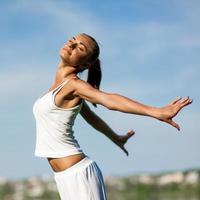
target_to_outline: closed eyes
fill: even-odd
[[[84,51],[84,49],[79,47],[80,51]]]
[[[80,49],[84,50],[85,49],[85,51],[87,51],[87,47],[86,46],[82,41],[78,41],[78,43],[77,44],[82,46],[83,47],[84,47],[84,49],[82,48]],[[75,41],[76,41],[78,40],[74,37],[71,38]],[[70,41],[72,42],[71,39]]]
[[[83,46],[83,44],[81,43],[76,43],[78,44],[79,48],[77,48],[81,51],[84,51],[84,48],[82,48],[79,46]],[[72,44],[73,46],[73,41],[71,40],[69,40],[71,46]]]

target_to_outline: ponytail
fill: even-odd
[[[97,89],[99,89],[102,76],[101,68],[101,64],[99,59],[97,58],[95,62],[89,67],[88,72],[87,82],[92,86]],[[98,106],[95,103],[91,103],[96,107]]]
[[[89,66],[86,66],[80,70],[78,71],[80,72],[84,71],[83,70],[88,68],[88,72],[87,81],[91,86],[97,89],[99,89],[102,76],[101,68],[101,64],[99,58],[100,51],[99,46],[96,40],[91,36],[87,34],[83,33],[81,34],[86,37],[87,37],[91,40],[93,44],[90,46],[92,47],[91,52],[92,53],[88,54],[88,58],[87,63],[89,63]],[[94,103],[91,103],[96,107],[98,106]]]

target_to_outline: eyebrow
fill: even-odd
[[[86,49],[87,51],[87,48],[85,44],[80,41],[79,44],[82,44]],[[73,37],[74,40],[77,40],[75,39],[77,38]]]

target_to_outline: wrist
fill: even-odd
[[[114,132],[112,134],[112,138],[115,142],[116,140],[117,142],[119,135]]]
[[[119,137],[119,135],[112,131],[109,135],[111,140],[114,142],[117,142]]]
[[[156,119],[159,119],[160,113],[161,115],[161,109],[160,108],[148,106],[146,109],[146,115],[150,117],[152,117]]]

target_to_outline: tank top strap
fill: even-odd
[[[76,77],[72,77],[72,78],[67,79],[60,84],[53,92],[53,93],[51,94],[55,96],[64,86],[68,81]]]

